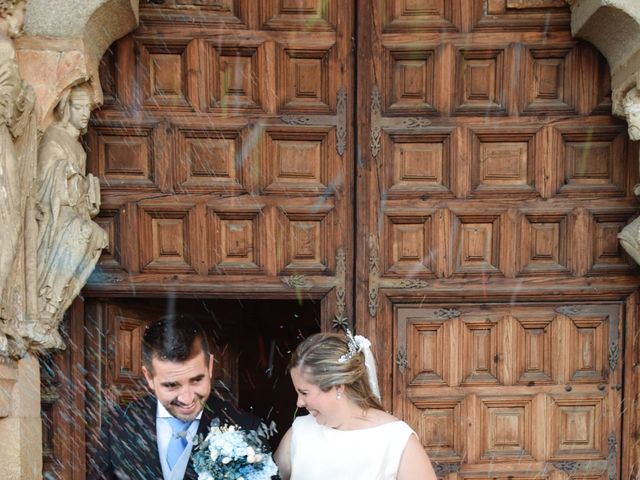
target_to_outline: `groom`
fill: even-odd
[[[106,479],[157,480],[196,480],[197,476],[190,461],[193,437],[198,434],[206,434],[212,419],[217,418],[223,423],[236,424],[247,430],[257,429],[260,424],[260,418],[242,412],[234,406],[211,394],[213,371],[213,360],[204,331],[191,319],[180,316],[166,316],[147,327],[143,337],[143,374],[153,394],[133,402],[104,421],[98,455],[93,465],[97,472],[94,478]]]

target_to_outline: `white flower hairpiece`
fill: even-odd
[[[373,394],[379,399],[381,399],[377,378],[376,364],[371,349],[371,343],[366,337],[359,335],[354,336],[348,327],[345,331],[346,334],[348,351],[338,359],[339,363],[345,363],[352,359],[358,353],[363,352],[365,357],[365,366],[367,370],[368,381]]]

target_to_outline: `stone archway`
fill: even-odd
[[[640,69],[640,3],[630,0],[566,0],[571,7],[572,13],[572,34],[577,37],[582,38],[590,42],[604,55],[608,62],[611,70],[612,86],[614,97],[614,114],[624,116],[621,106],[622,95],[631,88],[636,86]]]

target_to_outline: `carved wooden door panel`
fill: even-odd
[[[395,366],[395,410],[415,427],[429,452],[441,476],[455,472],[463,478],[482,478],[490,472],[491,478],[567,478],[618,478],[621,431],[621,399],[622,375],[620,352],[622,325],[621,304],[588,304],[555,306],[494,304],[457,306],[399,307],[394,341],[404,360]]]
[[[101,179],[102,207],[99,222],[109,234],[109,246],[86,290],[89,295],[129,296],[198,294],[204,297],[231,297],[294,298],[301,293],[323,301],[323,327],[330,328],[331,319],[350,317],[351,307],[345,300],[351,288],[352,243],[353,139],[352,127],[353,80],[351,3],[315,0],[227,0],[171,0],[141,3],[139,29],[115,45],[103,60],[102,77],[106,105],[94,115],[88,137],[89,169]]]
[[[623,416],[620,400],[631,391],[620,391],[623,373],[620,361],[622,328],[633,332],[636,310],[637,270],[618,244],[617,234],[638,210],[632,189],[637,180],[637,148],[628,142],[625,123],[611,117],[607,65],[593,47],[571,38],[568,9],[563,2],[532,0],[391,0],[376,2],[361,0],[359,4],[358,104],[360,149],[357,180],[356,329],[371,337],[378,350],[386,405],[416,428],[441,477],[452,479],[615,478],[628,472],[628,456],[621,464],[620,434]],[[563,305],[575,305],[575,310],[554,310]]]

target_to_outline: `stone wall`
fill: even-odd
[[[66,101],[71,87],[86,83],[93,89],[93,106],[102,102],[102,92],[99,82],[98,67],[105,50],[116,40],[136,27],[138,20],[138,0],[28,0],[25,21],[25,35],[14,41],[19,72],[35,93],[34,125],[37,130],[31,152],[37,152],[37,141],[54,120],[54,109],[62,99]],[[0,317],[0,335],[5,339],[5,328],[11,327],[11,335],[22,338],[18,349],[8,350],[13,358],[0,358],[0,436],[3,445],[0,449],[0,478],[8,480],[26,480],[42,478],[42,437],[40,411],[40,380],[37,350],[52,343],[47,339],[57,336],[57,323],[52,329],[39,331],[37,280],[33,258],[38,245],[26,237],[37,237],[35,214],[38,172],[34,161],[34,168],[20,176],[31,182],[21,187],[20,194],[27,205],[27,217],[20,241],[26,252],[17,271],[12,270],[11,277],[20,277],[20,281],[12,284],[12,298],[2,298],[1,304],[14,302],[14,296],[18,299],[19,313],[14,325]],[[0,248],[6,248],[5,233],[0,232]],[[21,348],[30,352],[23,357]],[[7,55],[6,48],[0,55]]]
[[[95,103],[102,104],[102,90],[99,83],[98,69],[100,61],[105,51],[114,41],[132,31],[138,24],[138,0],[29,0],[25,22],[25,35],[17,40],[18,60],[23,77],[33,86],[36,92],[38,115],[38,126],[42,132],[52,120],[52,112],[62,93],[71,86],[90,80],[95,92]]]
[[[35,356],[29,355],[18,362],[6,359],[0,359],[0,436],[3,440],[0,452],[0,478],[9,480],[18,479],[36,479],[42,477],[42,421],[40,415],[40,377],[38,360]]]

